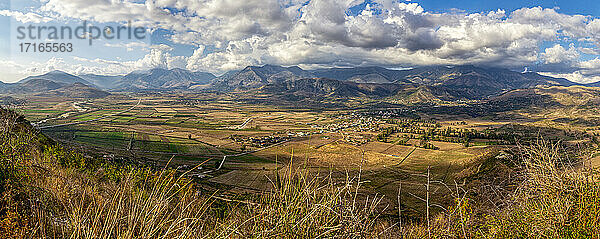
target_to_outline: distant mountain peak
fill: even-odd
[[[232,73],[227,73],[219,77],[214,81],[212,82],[214,88],[227,90],[236,89],[251,89],[260,87],[270,83],[291,79],[307,78],[315,76],[308,71],[302,70],[300,67],[296,66],[285,67],[276,65],[267,64],[260,66],[247,66],[238,72]]]
[[[171,69],[155,68],[144,72],[133,72],[124,76],[114,85],[113,89],[124,90],[157,90],[180,89],[188,89],[194,85],[202,85],[207,84],[216,77],[213,74],[204,72],[192,72],[186,69],[176,68]]]
[[[51,81],[58,83],[70,84],[77,83],[81,83],[89,86],[93,86],[93,84],[77,76],[58,70],[54,70],[44,74],[35,76],[31,76],[24,79],[18,82],[19,83],[23,83],[29,81],[33,79],[43,79]]]
[[[65,72],[60,70],[53,70],[47,73],[50,74],[69,74]]]

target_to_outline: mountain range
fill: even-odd
[[[177,68],[169,70],[157,68],[146,71],[135,71],[125,75],[111,76],[87,74],[80,77],[87,80],[100,88],[105,90],[124,91],[155,90],[180,89],[188,89],[193,86],[198,85],[203,85],[207,84],[216,77],[212,73],[198,72],[193,72],[186,70]]]
[[[218,77],[210,73],[189,71],[184,69],[153,69],[146,71],[135,71],[125,75],[114,76],[87,74],[77,76],[56,70],[39,76],[30,76],[14,84],[0,83],[0,93],[37,93],[60,92],[65,95],[68,89],[88,92],[84,94],[73,94],[81,96],[89,95],[98,96],[106,95],[98,92],[123,91],[129,92],[142,91],[185,90],[193,91],[208,90],[230,92],[253,92],[301,96],[322,96],[342,98],[357,97],[384,98],[388,97],[403,102],[470,100],[485,99],[518,89],[543,88],[553,86],[566,86],[581,85],[562,78],[554,78],[531,72],[522,73],[500,68],[481,67],[469,65],[459,66],[429,66],[398,70],[374,67],[334,68],[310,70],[304,70],[297,66],[286,67],[274,65],[249,66],[241,70],[228,72]],[[585,86],[600,86],[600,83],[593,83]]]
[[[287,80],[295,80],[305,78],[310,78],[315,77],[310,72],[302,70],[302,69],[296,66],[290,67],[286,67],[270,65],[263,66],[249,66],[238,72],[232,72],[219,77],[212,82],[213,88],[222,90],[245,89],[259,88],[268,84],[281,82]]]
[[[58,96],[74,98],[102,98],[111,94],[99,89],[93,84],[77,76],[60,71],[52,71],[45,74],[37,76],[30,76],[16,83],[4,83],[0,84],[0,94],[6,94],[27,95],[31,94],[35,95],[54,96]]]
[[[45,74],[37,76],[30,76],[21,80],[17,83],[23,84],[33,80],[37,80],[41,79],[54,82],[55,83],[72,84],[77,83],[81,83],[90,86],[94,85],[93,84],[77,76],[60,71],[56,70],[55,71],[51,71]]]
[[[560,78],[554,78],[534,73],[521,73],[499,68],[486,68],[468,65],[451,67],[443,66],[434,66],[422,67],[404,70],[393,70],[377,67],[338,68],[322,69],[306,71],[296,67],[285,67],[269,65],[258,67],[252,66],[230,75],[219,77],[212,84],[215,89],[232,91],[257,89],[262,92],[302,95],[326,95],[346,97],[409,97],[413,101],[419,99],[443,99],[447,100],[466,99],[484,99],[517,89],[535,88],[555,86],[570,86],[579,84]]]
[[[193,72],[178,68],[169,70],[158,68],[147,71],[137,72],[133,72],[124,76],[116,81],[111,89],[123,91],[152,90],[179,89],[187,89],[194,85],[205,85],[215,78],[214,74],[202,72]]]

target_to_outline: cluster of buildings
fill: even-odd
[[[375,116],[381,118],[392,118],[405,117],[411,115],[413,115],[416,111],[416,109],[412,108],[393,108],[395,109],[377,110],[358,112],[354,112],[348,115],[356,117],[372,116]]]
[[[293,137],[289,135],[283,136],[274,135],[262,136],[257,136],[235,135],[231,135],[230,138],[231,139],[235,142],[240,143],[244,145],[248,145],[254,147],[260,148],[269,146],[278,143],[289,140]]]
[[[345,115],[338,117],[343,121],[325,125],[320,127],[323,131],[328,132],[339,132],[340,130],[349,129],[355,132],[359,132],[378,131],[381,126],[386,123],[385,121],[372,117],[359,116],[354,114],[349,115]]]

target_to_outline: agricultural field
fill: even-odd
[[[343,181],[350,175],[360,175],[364,192],[375,192],[385,195],[388,200],[394,200],[400,188],[416,196],[406,201],[414,213],[422,212],[419,197],[423,197],[424,176],[428,171],[431,179],[451,182],[473,162],[494,152],[509,149],[517,144],[516,139],[535,138],[541,131],[547,137],[575,141],[581,138],[577,132],[567,132],[554,128],[543,128],[545,122],[532,120],[519,122],[467,117],[435,115],[399,116],[383,111],[374,112],[362,109],[342,109],[330,110],[303,108],[290,108],[248,103],[222,96],[190,94],[183,97],[166,94],[159,96],[130,95],[124,94],[95,100],[77,101],[66,99],[31,99],[30,103],[17,109],[53,139],[108,160],[127,161],[152,167],[162,167],[166,165],[182,172],[190,171],[194,178],[210,189],[220,189],[224,193],[260,192],[273,186],[274,173],[286,167],[303,168],[321,176]],[[433,200],[445,197],[441,191],[432,195]],[[591,128],[582,130],[599,130]]]

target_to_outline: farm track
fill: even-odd
[[[254,117],[249,117],[251,118],[246,119],[242,124],[237,127],[239,129],[243,129],[249,122],[253,120]]]

